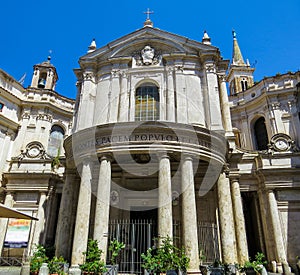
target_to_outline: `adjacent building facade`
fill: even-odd
[[[79,68],[74,70],[77,77],[77,96],[75,101],[64,97],[55,92],[55,84],[58,78],[55,67],[48,61],[35,65],[31,86],[26,89],[1,70],[0,119],[2,145],[1,164],[1,200],[8,206],[27,211],[40,219],[32,223],[27,242],[28,249],[8,248],[5,241],[8,221],[3,218],[0,232],[2,255],[9,253],[30,255],[34,244],[55,245],[56,254],[66,257],[74,269],[83,262],[88,238],[97,239],[109,262],[108,242],[115,238],[127,244],[118,267],[121,273],[142,273],[140,254],[155,244],[153,238],[173,237],[176,244],[184,246],[191,260],[188,272],[198,273],[200,262],[211,263],[216,259],[226,263],[242,263],[260,251],[265,254],[274,272],[282,272],[294,267],[300,251],[297,229],[300,225],[300,158],[298,137],[300,132],[299,109],[299,92],[300,72],[288,73],[265,78],[257,83],[253,80],[254,69],[244,60],[234,32],[233,37],[233,56],[231,61],[222,59],[219,48],[212,45],[206,31],[200,43],[153,27],[153,23],[148,18],[143,27],[100,48],[92,42],[86,55],[79,59]]]

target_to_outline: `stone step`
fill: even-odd
[[[5,267],[0,267],[0,275],[20,275],[21,273],[21,267],[9,266],[3,266]]]

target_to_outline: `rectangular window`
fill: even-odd
[[[4,104],[0,102],[0,112],[3,110],[4,106]]]

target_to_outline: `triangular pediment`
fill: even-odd
[[[147,45],[148,45],[157,50],[162,54],[173,54],[180,53],[190,55],[199,55],[200,52],[205,51],[218,51],[218,48],[189,39],[185,37],[150,27],[145,27],[140,29],[122,37],[111,42],[105,46],[98,49],[81,57],[79,61],[88,61],[95,60],[99,61],[114,58],[129,57],[133,56],[135,52],[142,50]]]

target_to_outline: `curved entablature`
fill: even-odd
[[[133,154],[157,154],[164,152],[176,156],[180,159],[182,154],[187,154],[196,159],[205,161],[222,167],[226,162],[228,150],[228,145],[226,139],[221,135],[217,133],[201,127],[184,124],[165,122],[149,121],[143,122],[138,122],[114,123],[104,125],[100,125],[79,131],[66,139],[64,145],[68,163],[77,166],[82,163],[85,158],[99,158],[100,156],[110,154],[115,160],[118,155],[124,155],[128,154],[129,158]]]

